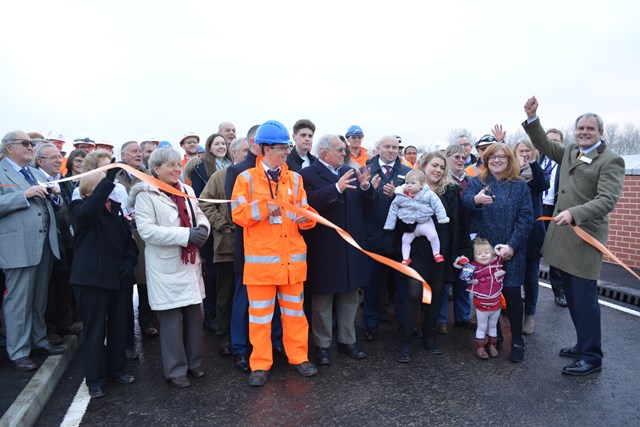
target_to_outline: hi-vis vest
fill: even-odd
[[[273,193],[277,199],[286,201],[298,207],[315,213],[316,211],[308,205],[302,178],[298,173],[288,170],[286,163],[280,166],[281,170],[277,194],[275,182],[268,180],[262,164],[262,155],[256,161],[256,167],[242,172],[237,178],[234,186],[231,205],[233,221],[243,228],[245,264],[243,282],[248,285],[284,285],[305,282],[307,273],[306,256],[306,244],[298,229],[309,229],[315,226],[316,222],[312,220],[299,224],[294,222],[296,214],[287,210],[283,211],[281,224],[270,224],[267,203]]]

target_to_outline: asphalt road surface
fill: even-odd
[[[603,372],[587,377],[569,377],[561,374],[561,369],[573,360],[557,356],[560,348],[575,344],[575,333],[567,310],[554,305],[551,289],[540,288],[535,334],[528,336],[524,364],[509,363],[507,350],[498,359],[483,361],[472,355],[474,332],[449,325],[449,334],[437,336],[444,347],[445,353],[437,357],[424,350],[419,339],[414,340],[413,359],[408,365],[395,361],[399,340],[398,325],[395,319],[381,325],[378,340],[370,342],[359,341],[368,358],[356,361],[336,352],[335,343],[332,349],[332,365],[320,368],[317,377],[302,378],[281,358],[277,358],[267,384],[260,389],[248,386],[248,375],[234,368],[232,359],[217,355],[218,339],[212,334],[205,331],[205,378],[191,379],[192,387],[185,389],[174,389],[163,379],[158,338],[137,338],[141,359],[128,364],[129,372],[136,376],[136,382],[125,386],[109,382],[105,398],[88,400],[83,382],[82,349],[76,356],[37,422],[38,426],[80,425],[85,426],[253,426],[300,425],[347,426],[432,425],[457,426],[465,425],[588,426],[640,426],[640,315],[601,306],[604,356]],[[358,318],[358,332],[363,333],[362,320]],[[509,344],[510,336],[507,330],[504,344]],[[502,323],[508,324],[506,316],[502,316]],[[314,347],[309,348],[313,359]],[[74,409],[68,411],[75,399]]]

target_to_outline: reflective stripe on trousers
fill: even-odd
[[[250,365],[252,370],[269,370],[273,362],[271,335],[271,319],[273,315],[276,294],[278,298],[282,314],[283,342],[288,359],[290,364],[297,364],[308,361],[308,325],[303,308],[304,297],[302,282],[292,285],[246,285],[249,302],[249,336],[253,349],[250,358]]]

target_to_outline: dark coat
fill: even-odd
[[[204,162],[201,162],[193,171],[189,178],[196,197],[200,197],[200,195],[204,189],[209,179],[209,175],[207,174],[206,169]]]
[[[542,169],[539,163],[536,161],[530,164],[532,175],[532,179],[526,184],[528,185],[532,201],[533,217],[533,225],[527,243],[527,258],[541,258],[540,252],[546,233],[546,228],[543,221],[536,221],[536,219],[543,215],[542,204],[542,198],[543,192],[549,189],[549,176]]]
[[[294,146],[287,158],[286,163],[289,169],[296,172],[300,172],[302,169],[303,160],[297,152]],[[309,151],[307,154],[310,164],[312,165],[317,161],[317,157],[312,155]]]
[[[231,200],[235,182],[239,174],[247,170],[256,166],[257,156],[250,151],[242,162],[228,167],[224,185],[225,193],[227,199]],[[236,224],[236,236],[234,245],[234,273],[242,275],[244,270],[244,248],[243,229]]]
[[[370,160],[372,161],[368,165],[371,170],[371,178],[378,174],[382,178],[377,189],[374,192],[373,209],[364,217],[367,234],[367,241],[366,243],[368,250],[379,254],[388,255],[400,255],[400,234],[393,230],[384,230],[383,228],[387,218],[389,209],[395,195],[390,197],[383,194],[383,188],[386,183],[393,182],[395,187],[404,184],[406,174],[412,169],[402,164],[399,158],[394,163],[388,177],[385,177],[384,172],[379,163],[379,154]]]
[[[506,273],[503,287],[521,286],[524,282],[524,278],[526,259],[526,246],[533,222],[532,203],[528,187],[524,180],[519,179],[499,181],[490,173],[486,185],[481,182],[478,176],[471,180],[462,200],[465,209],[473,210],[478,219],[477,237],[486,239],[494,246],[500,244],[506,244],[512,247],[514,251],[514,256],[503,265]],[[473,199],[485,186],[489,186],[495,200],[492,204],[475,206]]]
[[[74,258],[71,271],[70,282],[75,285],[96,287],[113,290],[121,289],[132,286],[135,282],[134,269],[137,261],[138,251],[136,244],[132,236],[129,223],[123,215],[119,203],[111,201],[111,213],[106,209],[105,203],[114,187],[107,179],[103,179],[97,186],[92,195],[86,198],[73,201],[71,205],[71,217],[74,234]]]
[[[345,292],[365,286],[370,282],[368,257],[342,239],[334,229],[319,224],[303,234],[308,247],[307,258],[308,271],[306,285],[312,294],[333,294]],[[368,191],[361,190],[356,182],[357,189],[346,189],[341,195],[336,187],[339,177],[333,174],[325,165],[318,161],[308,167],[301,170],[308,203],[312,207],[323,217],[346,231],[364,248],[366,237],[366,232],[363,220],[365,213],[370,211],[373,201],[373,188],[370,184]],[[340,177],[353,168],[348,166],[342,166],[339,171]]]
[[[431,216],[441,244],[440,252],[444,258],[444,262],[440,263],[435,262],[430,242],[425,236],[415,238],[411,246],[411,267],[421,274],[426,281],[439,281],[454,282],[460,271],[453,267],[453,263],[458,256],[463,255],[472,260],[472,250],[466,221],[467,215],[461,206],[459,194],[461,188],[456,184],[449,184],[442,195],[438,195],[451,222],[442,224],[438,223],[435,214]]]

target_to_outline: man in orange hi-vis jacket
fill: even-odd
[[[247,288],[249,303],[249,336],[253,349],[250,359],[251,374],[248,383],[253,386],[265,385],[273,360],[271,338],[271,321],[277,294],[282,317],[283,342],[289,362],[300,375],[307,377],[317,375],[317,369],[308,359],[308,325],[303,308],[303,284],[307,276],[306,245],[299,231],[314,227],[317,223],[280,207],[274,200],[285,201],[308,211],[316,212],[308,205],[301,175],[287,169],[286,160],[292,146],[287,129],[278,121],[267,121],[260,126],[256,134],[255,143],[261,146],[262,155],[256,160],[256,167],[242,172],[236,180],[232,196],[232,214],[234,222],[243,227],[245,264],[244,269],[244,283]]]

